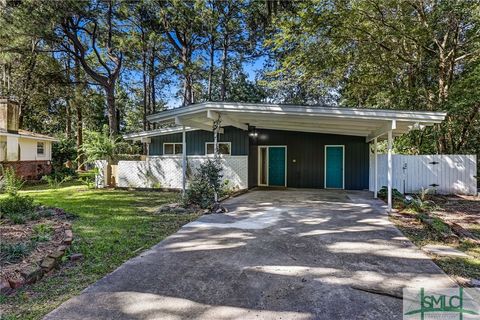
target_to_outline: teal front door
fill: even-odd
[[[344,188],[344,146],[325,146],[325,188],[340,189]]]
[[[268,148],[268,186],[286,186],[285,180],[286,152],[286,147],[272,147],[272,146]]]

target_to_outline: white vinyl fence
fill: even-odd
[[[403,193],[415,193],[419,191],[423,188],[435,189],[437,193],[444,194],[452,194],[477,195],[477,160],[475,155],[393,155],[393,188]],[[387,185],[387,155],[383,154],[378,155],[378,189]],[[370,190],[373,191],[374,187],[374,157],[371,153],[370,160]]]
[[[115,179],[117,187],[134,188],[163,188],[182,189],[182,156],[159,156],[157,157],[150,157],[145,161],[119,161],[116,170]],[[222,166],[223,181],[228,180],[230,188],[237,189],[246,189],[248,186],[248,156],[225,156],[220,159]],[[187,156],[187,175],[192,175],[201,163],[207,160],[208,156]]]

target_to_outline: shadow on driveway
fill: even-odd
[[[412,244],[390,223],[383,207],[366,192],[289,189],[280,191],[253,191],[225,202],[230,213],[223,215],[208,215],[186,225],[178,232],[139,256],[126,262],[115,271],[88,288],[80,295],[66,302],[44,319],[363,319],[402,319],[402,304],[401,291],[403,287],[449,287],[455,285],[432,261]],[[371,293],[360,289],[365,287],[392,293],[393,296]]]

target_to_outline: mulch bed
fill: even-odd
[[[445,221],[455,223],[479,237],[480,237],[480,196],[440,196],[432,196],[432,200],[442,209],[438,210],[434,210],[434,214],[438,216]]]
[[[48,267],[44,268],[43,262],[51,255],[50,260],[54,259],[54,266],[58,263],[72,241],[72,237],[71,224],[68,220],[72,217],[62,209],[54,208],[45,208],[41,207],[36,210],[49,210],[50,216],[41,218],[37,220],[30,220],[23,224],[15,224],[7,219],[0,219],[0,243],[4,245],[24,243],[29,247],[29,252],[21,258],[13,262],[6,257],[4,251],[0,255],[0,279],[2,283],[2,290],[4,294],[10,291],[6,283],[10,284],[10,288],[16,289],[26,283],[31,283],[40,279],[43,275],[52,269]],[[35,226],[42,225],[48,226],[51,231],[46,239],[38,239],[38,235],[35,231]],[[34,277],[27,275],[34,271],[36,272]]]

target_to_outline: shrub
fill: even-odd
[[[407,208],[408,208],[418,213],[425,212],[430,210],[435,207],[435,203],[433,201],[427,200],[427,196],[429,192],[429,189],[423,189],[423,187],[419,194],[415,195],[411,201],[407,204]]]
[[[219,194],[221,188],[222,169],[220,165],[217,161],[209,159],[204,163],[201,164],[191,180],[187,191],[185,201],[187,205],[197,205],[203,208],[210,208],[215,202],[215,196]]]
[[[69,139],[65,137],[61,137],[59,142],[52,144],[52,163],[54,172],[58,174],[67,175],[72,175],[65,172],[67,168],[75,173],[73,169],[64,167],[64,164],[69,161],[74,161],[77,157],[77,152],[76,143],[74,139]]]
[[[42,180],[47,182],[48,186],[53,189],[57,189],[64,183],[71,180],[72,178],[72,176],[62,176],[55,174],[51,174],[53,175],[47,175],[42,177]]]
[[[13,168],[9,168],[5,170],[3,182],[3,189],[8,195],[13,196],[17,195],[19,190],[21,189],[25,182],[25,181],[17,176]]]
[[[24,223],[28,219],[33,219],[38,218],[38,214],[35,213],[35,207],[33,199],[28,196],[24,196],[16,195],[14,196],[10,196],[4,199],[0,200],[0,217],[7,217],[15,223]]]
[[[78,155],[84,157],[86,163],[90,163],[96,160],[106,160],[110,163],[118,162],[119,155],[132,154],[138,153],[138,147],[129,144],[120,137],[112,136],[109,132],[108,126],[104,126],[101,131],[92,131],[86,130],[84,133],[84,141]]]
[[[73,178],[77,176],[77,175],[76,171],[72,168],[64,167],[60,167],[62,168],[57,168],[54,172],[55,175],[62,178],[68,176]]]
[[[46,224],[42,223],[38,224],[33,227],[34,236],[32,240],[41,242],[50,240],[53,233],[53,228],[50,224]]]
[[[87,186],[87,188],[91,189],[95,187],[95,180],[97,173],[98,175],[99,169],[97,168],[95,168],[86,172],[79,173],[79,181],[83,183],[83,184]]]
[[[404,198],[403,194],[396,189],[394,188],[392,188],[392,198],[395,200],[399,200],[403,201],[404,199]],[[382,187],[378,192],[378,197],[383,198],[381,199],[386,199],[388,195],[388,189],[386,186],[382,186]]]
[[[431,225],[434,230],[440,233],[449,233],[450,231],[450,227],[439,218],[437,217],[433,217],[433,219]]]
[[[28,255],[31,250],[31,246],[25,243],[17,243],[13,244],[5,243],[0,243],[0,256],[2,261],[5,261],[9,263],[13,263],[18,261],[22,259],[24,256]]]

